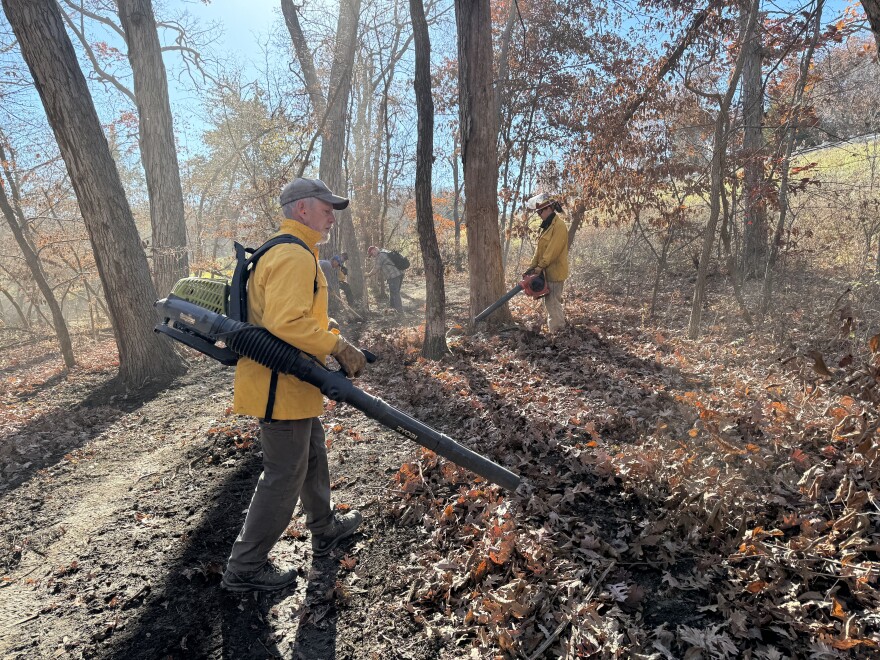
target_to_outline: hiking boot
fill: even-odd
[[[362,515],[356,509],[344,514],[335,513],[333,521],[329,529],[326,533],[319,536],[313,536],[312,540],[313,556],[320,557],[328,555],[340,542],[354,534],[362,521]]]
[[[298,569],[282,570],[273,563],[269,562],[255,572],[244,574],[237,574],[227,568],[223,576],[221,585],[224,589],[235,592],[254,591],[272,591],[279,590],[294,584],[297,579]]]

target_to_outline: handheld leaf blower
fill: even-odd
[[[520,292],[524,292],[528,296],[532,298],[538,299],[548,295],[550,291],[542,274],[538,273],[524,275],[522,280],[499,299],[488,307],[475,317],[474,322],[479,322],[485,319],[500,307]]]
[[[155,306],[164,320],[154,329],[227,365],[235,364],[241,355],[277,372],[291,375],[318,388],[329,399],[351,405],[376,421],[442,456],[511,491],[515,491],[520,482],[519,476],[488,459],[459,444],[451,438],[422,423],[354,385],[343,372],[328,369],[313,356],[303,352],[273,335],[266,329],[247,323],[236,321],[224,315],[188,301],[173,294],[156,302]],[[376,357],[365,352],[370,362]],[[212,307],[223,309],[219,303]],[[175,291],[182,290],[177,285]]]

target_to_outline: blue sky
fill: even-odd
[[[289,40],[283,27],[279,0],[154,0],[159,16],[175,15],[184,10],[197,20],[203,29],[213,25],[217,28],[212,34],[215,40],[214,49],[226,60],[237,64],[245,80],[253,80],[261,77],[258,67],[263,60],[265,48],[281,51],[273,54],[280,56],[276,66],[278,75],[286,74]],[[175,73],[180,74],[180,65],[170,53],[165,62],[169,72],[169,84],[179,143],[183,151],[191,153],[200,149],[200,133],[205,128],[200,101],[184,79],[182,83],[175,80]],[[121,111],[129,109],[130,103],[116,92],[93,82],[92,87],[99,113],[106,122],[118,116]],[[313,28],[318,27],[317,22],[333,29],[339,0],[296,0],[297,4],[304,4],[309,18],[305,21]],[[22,121],[29,108],[36,120],[32,123],[42,125],[42,109],[35,95],[22,90],[21,99],[24,105],[14,108]],[[845,0],[827,0],[825,16],[827,21],[838,15],[847,4]],[[764,7],[770,10],[778,6],[790,8],[808,0],[765,0]],[[111,43],[116,36],[111,33],[101,35],[99,26],[89,25],[89,36],[93,39],[104,39]],[[119,73],[128,79],[127,64],[120,64]],[[435,61],[439,56],[438,49],[445,44],[433,42]],[[277,37],[275,44],[269,46],[270,35],[274,32]],[[445,167],[439,165],[437,175],[443,177]],[[88,71],[90,64],[83,60],[83,70]],[[25,103],[28,96],[32,97],[32,104]],[[6,23],[0,16],[0,28]],[[11,111],[6,98],[6,110]]]
[[[176,1],[167,3],[168,8],[178,6],[187,8],[190,13],[205,23],[216,21],[223,25],[224,33],[219,43],[226,54],[242,62],[258,59],[260,55],[259,43],[265,39],[273,22],[281,20],[279,0],[211,0],[210,4]]]

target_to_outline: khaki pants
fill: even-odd
[[[301,500],[307,516],[307,526],[313,535],[319,535],[328,530],[332,522],[331,491],[324,432],[320,419],[316,417],[302,420],[285,420],[260,423],[263,458],[263,470],[256,487],[241,531],[233,546],[228,562],[228,569],[239,575],[259,570],[267,561],[269,552],[290,523],[297,500]]]
[[[549,331],[555,332],[565,327],[566,323],[565,312],[563,304],[564,281],[547,281],[547,285],[550,291],[550,293],[542,299],[547,314]]]

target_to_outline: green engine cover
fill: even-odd
[[[213,279],[192,277],[179,280],[172,289],[172,294],[187,301],[217,313],[226,315],[228,311],[228,303],[230,287],[228,280],[222,279]]]

